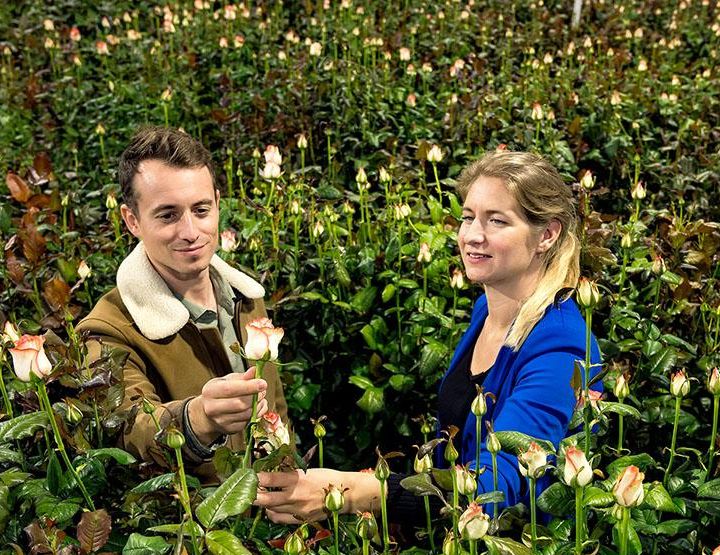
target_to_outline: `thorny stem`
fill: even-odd
[[[627,548],[629,532],[630,516],[630,509],[626,507],[622,507],[622,518],[620,524],[620,555],[627,555]]]
[[[257,422],[257,416],[258,394],[253,394],[251,418],[247,426],[246,443],[246,450],[243,459],[243,468],[249,468],[250,466],[252,454],[252,444],[253,432]],[[256,370],[255,377],[258,379],[262,379],[263,369],[265,363],[264,359],[256,361]]]
[[[424,504],[426,516],[426,527],[432,553],[436,551],[434,540],[432,525],[430,506],[430,501],[428,496],[424,496]]]
[[[322,438],[318,438],[318,446],[319,464],[319,468],[323,468],[324,466],[324,443]]]
[[[680,396],[677,396],[675,400],[675,412],[674,419],[673,432],[671,442],[671,446],[670,459],[667,467],[665,473],[663,483],[667,488],[667,483],[673,463],[674,459],[677,436],[679,421],[680,407],[682,399]]]
[[[180,492],[180,500],[184,510],[186,518],[189,524],[193,549],[194,553],[199,554],[200,552],[197,543],[197,539],[195,533],[195,526],[190,503],[190,499],[182,456],[181,447],[174,448],[178,469],[178,473],[181,491]]]
[[[334,539],[335,555],[340,555],[339,546],[339,533],[338,512],[333,510],[333,521]]]
[[[624,424],[624,415],[619,413],[618,418],[618,439],[617,450],[619,456],[623,448]],[[624,400],[619,398],[619,404],[623,405]]]
[[[452,472],[453,500],[453,540],[456,545],[456,552],[460,553],[459,534],[458,516],[459,498],[459,494],[457,478],[457,473],[454,467],[451,467]]]
[[[493,487],[494,491],[498,491],[498,480],[497,457],[497,453],[491,452],[492,463],[493,481]],[[497,502],[493,502],[493,518],[497,519]]]
[[[55,441],[62,458],[75,480],[83,496],[88,507],[91,511],[95,511],[95,506],[85,487],[85,486],[75,468],[72,464],[66,451],[62,437],[56,421],[54,411],[48,397],[46,386],[44,381],[40,381],[37,387],[38,394],[41,404],[44,408],[49,418]]]
[[[536,513],[536,500],[535,496],[536,488],[536,482],[535,478],[528,477],[529,481],[530,488],[530,499],[531,533],[531,548],[533,553],[537,552],[536,546],[537,536]]]
[[[712,467],[715,451],[715,443],[717,434],[718,424],[718,413],[720,406],[720,395],[714,395],[713,402],[713,421],[709,449],[708,471],[708,475],[712,476]]]
[[[584,451],[587,457],[590,457],[590,438],[591,434],[590,425],[590,419],[591,405],[589,397],[589,384],[591,364],[591,343],[592,309],[585,309],[586,331],[585,354],[585,364],[583,376],[583,385],[584,405],[583,409],[584,427]]]
[[[389,551],[389,546],[390,542],[389,535],[387,511],[386,490],[386,480],[380,480],[380,486],[381,492],[380,496],[381,502],[381,516],[383,531],[383,554],[387,554]]]
[[[580,555],[582,552],[582,545],[584,538],[584,514],[582,501],[583,499],[584,488],[576,486],[575,489],[575,517],[576,521],[575,540],[575,547],[576,555]]]

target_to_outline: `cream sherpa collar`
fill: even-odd
[[[176,297],[149,261],[141,241],[120,265],[117,275],[117,287],[123,302],[140,330],[149,340],[163,339],[179,331],[189,320],[189,312]],[[248,298],[255,299],[264,297],[264,287],[245,274],[233,268],[215,254],[211,260],[211,266],[235,289]]]

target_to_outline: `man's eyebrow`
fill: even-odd
[[[171,204],[164,204],[156,207],[151,210],[151,213],[154,214],[165,210],[169,210],[177,208],[177,205]],[[193,208],[206,205],[211,205],[214,201],[211,199],[203,199],[193,204],[192,207]]]

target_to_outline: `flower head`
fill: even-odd
[[[613,493],[618,504],[624,507],[634,507],[640,505],[644,498],[644,492],[642,482],[644,478],[644,473],[640,472],[637,466],[632,465],[625,468],[618,478],[613,488]]]
[[[428,472],[432,469],[433,465],[432,460],[429,454],[419,457],[419,454],[414,457],[414,463],[413,467],[415,472],[418,474]]]
[[[689,392],[690,388],[690,383],[688,378],[684,370],[680,370],[673,374],[671,380],[670,387],[670,391],[673,396],[682,398],[686,396]]]
[[[73,26],[70,31],[70,35],[69,33],[70,38],[73,42],[77,42],[81,40],[81,34],[77,26]]]
[[[483,510],[482,506],[472,501],[459,519],[458,526],[459,531],[463,538],[470,540],[477,540],[482,538],[487,534],[489,527],[489,516]]]
[[[372,540],[378,532],[378,524],[372,512],[363,512],[358,515],[358,519],[356,525],[356,532],[361,539],[368,540]]]
[[[322,45],[318,42],[312,42],[309,48],[309,52],[311,56],[320,56],[322,52]]]
[[[266,318],[259,318],[246,325],[247,341],[244,348],[246,357],[250,360],[276,360],[278,356],[278,346],[284,334],[283,328],[278,327],[274,327],[270,319]]]
[[[716,396],[720,395],[720,375],[718,369],[718,367],[714,367],[709,374],[707,383],[707,387],[709,391],[712,395]]]
[[[337,512],[341,511],[344,505],[344,497],[343,490],[330,483],[328,487],[325,491],[324,505],[327,510],[333,512]]]
[[[544,473],[544,468],[547,462],[547,453],[535,442],[531,442],[528,450],[518,456],[519,469],[522,475],[537,479]]]
[[[532,106],[531,118],[536,121],[539,121],[543,119],[543,111],[542,106],[539,102],[535,102]]]
[[[426,264],[431,262],[432,258],[429,245],[427,242],[422,242],[419,249],[419,253],[416,261],[423,263],[427,263]]]
[[[581,177],[580,183],[581,187],[586,190],[590,190],[594,187],[595,183],[595,178],[590,170],[586,170],[583,174],[582,179]]]
[[[265,150],[263,155],[267,164],[273,163],[279,166],[282,165],[282,156],[280,153],[279,148],[275,145],[268,145]]]
[[[624,374],[621,374],[617,377],[614,388],[614,393],[617,398],[621,400],[625,399],[629,394],[629,387],[625,378]]]
[[[462,290],[465,284],[464,278],[464,274],[461,270],[456,268],[453,272],[450,282],[450,285],[453,289]]]
[[[465,467],[461,465],[456,465],[455,468],[458,490],[460,494],[466,496],[475,495],[477,491],[477,483],[472,473]]]
[[[588,461],[584,452],[575,446],[570,446],[565,453],[565,463],[563,479],[566,484],[570,486],[578,486],[583,487],[592,481],[593,475],[592,467]]]
[[[41,336],[24,335],[14,342],[14,348],[10,348],[9,351],[12,356],[14,370],[18,378],[22,381],[29,382],[32,373],[41,378],[48,376],[52,370],[52,365],[44,351],[44,346],[45,338]]]
[[[231,229],[225,229],[220,235],[220,247],[222,251],[227,252],[232,252],[236,250],[238,246],[237,235],[235,231]]]
[[[308,146],[307,138],[304,134],[300,134],[297,141],[297,146],[302,150],[306,149]]]
[[[290,437],[289,430],[280,417],[278,413],[272,411],[268,411],[261,417],[261,432],[259,435],[270,443],[274,449],[290,444]]]
[[[599,290],[595,282],[582,277],[579,281],[576,291],[576,298],[581,308],[588,309],[593,309],[598,303],[600,299],[600,295]]]
[[[280,166],[272,162],[268,162],[263,169],[259,172],[260,176],[267,180],[271,180],[279,178],[283,174]]]
[[[426,157],[427,161],[434,164],[438,163],[443,160],[443,155],[442,151],[438,145],[432,145],[428,151]]]
[[[92,273],[92,271],[88,264],[83,259],[79,264],[77,271],[77,273],[80,279],[83,280],[87,279]]]
[[[633,200],[641,200],[645,198],[647,193],[645,186],[643,182],[639,180],[631,189],[631,196]]]

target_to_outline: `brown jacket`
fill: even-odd
[[[141,242],[122,263],[117,273],[117,287],[102,297],[87,317],[79,323],[77,330],[92,333],[88,345],[90,361],[100,356],[100,343],[127,350],[130,354],[124,370],[125,398],[121,408],[128,409],[134,404],[131,398],[137,395],[137,388],[157,407],[155,415],[164,427],[174,418],[181,423],[184,402],[199,394],[207,380],[230,373],[230,364],[218,329],[200,330],[189,320],[188,311],[174,295],[150,263]],[[244,344],[246,340],[245,325],[256,318],[267,316],[263,301],[264,290],[260,284],[215,256],[210,264],[229,282],[236,294],[235,319],[236,331]],[[132,427],[123,432],[123,447],[144,460],[163,461],[162,451],[154,439],[156,429],[151,417],[140,410]],[[269,409],[278,413],[287,422],[287,408],[277,368],[274,364],[265,364],[263,376],[268,382],[267,396]],[[199,459],[185,448],[185,459],[194,466],[193,473],[202,478],[214,478],[213,464]],[[241,449],[245,441],[241,433],[228,437],[228,444],[233,449]]]

